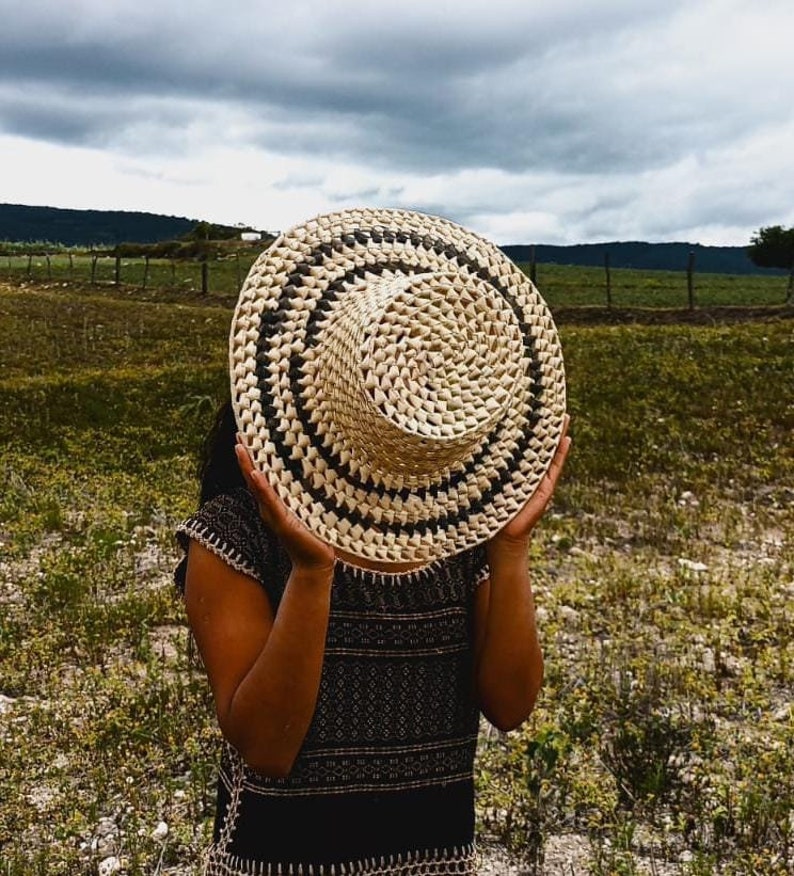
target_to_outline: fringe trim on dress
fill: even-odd
[[[215,846],[209,850],[204,876],[475,876],[477,854],[474,844],[460,848],[431,850],[400,855],[365,859],[343,863],[314,865],[310,864],[272,864],[220,853]]]

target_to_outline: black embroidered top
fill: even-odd
[[[313,874],[317,876],[441,876],[475,874],[473,767],[478,720],[473,684],[472,616],[474,591],[487,574],[484,548],[478,548],[410,573],[381,574],[338,563],[335,571],[325,655],[316,710],[301,751],[290,775],[284,779],[265,778],[248,769],[230,743],[223,744],[214,837],[208,853],[205,873],[232,876],[258,874]],[[276,610],[290,571],[288,556],[262,522],[253,499],[245,488],[214,498],[178,528],[178,538],[185,550],[192,538],[264,587]],[[184,587],[185,559],[175,572],[178,586]]]

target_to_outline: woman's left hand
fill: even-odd
[[[505,525],[489,542],[489,549],[495,548],[513,550],[526,551],[531,532],[545,512],[554,492],[571,445],[571,438],[567,435],[571,417],[566,414],[563,421],[562,435],[554,457],[545,476],[534,493],[516,516]]]
[[[301,522],[296,515],[287,508],[268,481],[264,473],[257,470],[248,450],[238,436],[235,450],[239,466],[246,483],[257,502],[262,519],[278,538],[289,555],[294,570],[299,569],[313,573],[327,574],[332,573],[336,558],[333,547],[320,539]]]

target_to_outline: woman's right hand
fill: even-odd
[[[289,554],[294,569],[315,573],[328,573],[332,571],[335,563],[336,557],[333,547],[320,539],[305,526],[286,506],[276,493],[264,474],[256,469],[248,451],[238,438],[235,450],[240,468],[246,483],[256,499],[262,519],[278,538]]]

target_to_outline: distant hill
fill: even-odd
[[[47,242],[69,246],[94,246],[107,247],[122,243],[150,244],[183,238],[195,228],[198,220],[143,212],[65,209],[0,203],[0,241],[23,242]],[[684,243],[610,242],[606,243],[563,246],[540,244],[535,246],[535,258],[538,263],[590,266],[603,266],[605,252],[609,253],[611,267],[679,271],[686,269],[690,251],[695,253],[695,270],[699,273],[749,274],[754,273],[787,273],[773,269],[759,269],[751,262],[744,247],[712,246]],[[527,263],[532,257],[530,245],[508,245],[501,248],[513,261]],[[232,230],[230,226],[217,226]]]
[[[190,232],[197,224],[197,220],[142,212],[79,210],[9,204],[0,204],[0,241],[25,242],[46,242],[68,246],[113,246],[120,243],[153,243],[181,238]]]
[[[690,252],[694,253],[694,270],[699,273],[746,274],[783,274],[787,272],[774,269],[757,268],[749,258],[745,247],[729,246],[709,246],[679,242],[661,243],[631,242],[605,242],[607,243],[560,246],[539,244],[534,246],[536,263],[604,267],[605,253],[609,253],[611,268],[629,268],[651,270],[686,271]],[[532,247],[528,245],[508,245],[500,248],[516,263],[526,263],[532,259]]]

